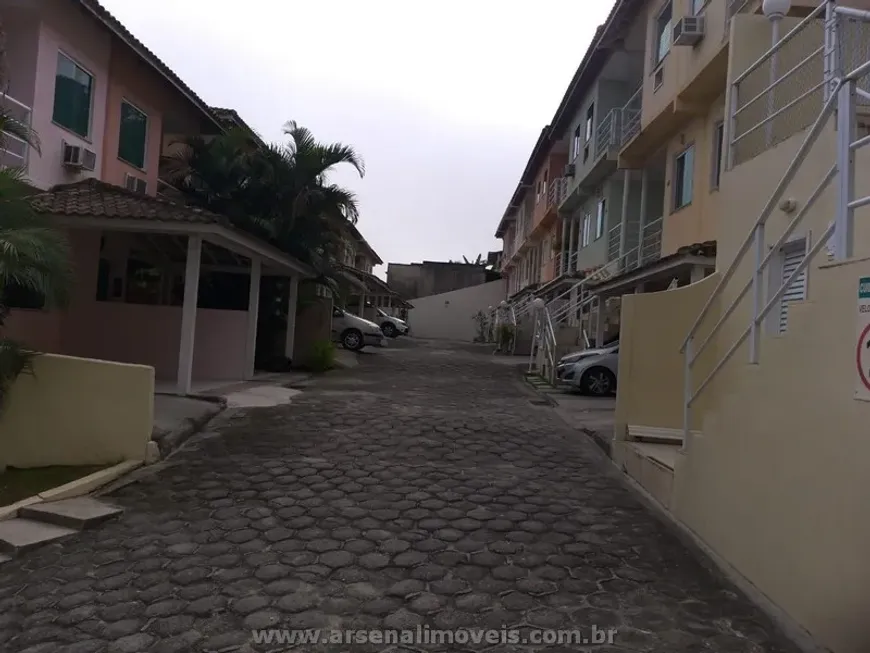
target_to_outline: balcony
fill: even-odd
[[[595,141],[594,156],[597,159],[604,157],[613,158],[615,159],[622,142],[622,128],[623,108],[617,108],[610,111],[597,128]]]
[[[0,140],[0,167],[18,167],[26,169],[28,165],[30,150],[28,143],[17,136],[4,131]],[[8,95],[0,95],[0,106],[10,116],[12,120],[29,130],[31,126],[32,112],[31,108]]]
[[[640,86],[631,97],[621,110],[622,114],[621,128],[621,137],[620,146],[624,148],[640,132],[641,126],[642,100],[642,86]]]
[[[569,180],[563,177],[554,179],[550,184],[547,197],[548,207],[548,211],[558,207],[564,199],[567,193]]]
[[[661,254],[661,243],[663,219],[657,218],[642,226],[638,234],[636,223],[628,226],[633,232],[626,233],[626,251],[624,255],[622,265],[609,267],[616,268],[622,273],[636,269],[659,258]],[[620,259],[621,224],[611,229],[608,235],[608,265]],[[638,239],[640,243],[638,248]]]

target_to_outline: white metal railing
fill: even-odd
[[[639,133],[641,125],[642,97],[642,92],[643,86],[641,85],[626,103],[621,110],[622,114],[621,122],[622,126],[620,145],[624,146]]]
[[[859,88],[858,82],[870,74],[870,59],[854,67],[845,65],[838,51],[843,25],[850,21],[852,28],[857,21],[870,26],[870,11],[841,7],[833,0],[828,0],[810,14],[808,20],[825,12],[825,64],[819,85],[825,89],[826,100],[772,194],[690,329],[680,349],[684,356],[683,447],[687,446],[693,404],[747,339],[751,365],[759,362],[762,326],[770,313],[782,300],[786,292],[800,275],[809,273],[809,265],[829,240],[833,239],[832,256],[836,261],[853,257],[855,209],[870,205],[870,196],[855,198],[855,152],[870,144],[870,136],[857,137],[857,98],[870,99],[870,93]],[[836,160],[774,243],[769,246],[765,231],[768,220],[836,110]],[[835,218],[807,249],[802,261],[768,298],[765,270],[807,215],[828,186],[836,180]],[[695,363],[751,290],[749,323],[699,384],[695,384],[692,374]],[[702,324],[751,249],[755,260],[751,275],[700,343],[695,342]],[[761,58],[766,59],[776,52],[777,44]],[[794,29],[799,30],[806,26],[806,19]],[[732,82],[738,85],[747,73]],[[757,69],[760,64],[756,62],[748,71]],[[791,33],[782,40],[787,42]]]
[[[17,135],[5,131],[0,133],[0,167],[16,167],[27,168],[31,147],[27,140],[21,138]],[[31,132],[32,112],[30,107],[8,95],[0,93],[0,105],[12,120],[26,132]]]
[[[774,20],[773,35],[774,45],[754,63],[734,79],[731,85],[727,152],[727,167],[747,161],[776,144],[800,132],[812,124],[824,99],[824,88],[828,81],[822,70],[828,68],[830,48],[824,35],[828,30],[823,27],[827,3],[823,2],[782,38],[777,38],[778,23]]]
[[[597,159],[603,156],[613,148],[619,148],[622,142],[622,124],[623,108],[617,108],[610,111],[598,126],[596,132],[596,136],[594,152],[594,158]]]
[[[621,230],[621,224],[619,224],[610,229],[608,233],[608,262],[619,258],[620,252]]]
[[[557,207],[563,200],[567,192],[568,184],[568,179],[560,177],[552,180],[548,190],[548,202],[550,206],[554,205]]]
[[[663,218],[659,218],[642,226],[640,232],[641,233],[640,244],[638,251],[637,264],[638,267],[652,260],[659,258],[661,251],[661,240],[662,234]]]

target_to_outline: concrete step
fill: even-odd
[[[12,556],[36,547],[76,534],[76,530],[21,518],[15,518],[7,520],[0,521],[0,553]]]
[[[123,508],[88,497],[78,497],[24,507],[19,510],[19,517],[67,528],[81,530],[91,528],[123,513]]]

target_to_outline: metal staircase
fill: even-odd
[[[777,119],[791,121],[781,127],[795,127],[794,134],[804,128],[788,115],[802,102],[812,101],[816,95],[823,105],[807,131],[803,141],[763,209],[687,334],[681,349],[684,356],[683,448],[688,444],[693,405],[744,342],[748,340],[749,364],[758,364],[765,321],[800,275],[809,273],[813,258],[831,241],[829,248],[833,260],[844,260],[853,257],[854,209],[870,205],[870,196],[855,198],[855,153],[870,143],[870,136],[858,137],[859,114],[864,114],[870,97],[867,75],[870,71],[870,61],[852,62],[870,47],[870,11],[839,6],[834,0],[826,0],[731,83],[728,119],[728,170],[748,159],[737,160],[736,149],[763,132],[768,135],[760,144],[761,151],[775,144],[771,139],[772,126]],[[819,137],[825,132],[833,115],[835,119],[836,159],[781,234],[770,244],[766,231],[768,221]],[[773,259],[794,234],[825,190],[835,181],[836,207],[834,220],[819,234],[808,234],[804,258],[773,291],[765,274]],[[750,292],[750,321],[698,384],[693,377],[694,365]],[[754,259],[749,277],[728,305],[724,306],[717,322],[701,337],[701,328],[714,305],[735,277],[750,251]],[[770,83],[748,99],[741,97],[741,84],[763,67],[770,70]],[[800,62],[776,76],[777,59],[788,46],[806,56],[788,57]],[[767,104],[763,119],[749,124],[741,117],[754,114],[750,107],[760,101]],[[815,49],[807,45],[823,20],[825,41]],[[800,74],[810,74],[821,68],[822,76],[801,82]],[[750,158],[762,153],[746,146],[740,156]],[[717,343],[718,348],[725,349],[725,343]]]

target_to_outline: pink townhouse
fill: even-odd
[[[6,293],[12,310],[5,332],[40,351],[154,366],[158,387],[187,395],[192,389],[252,378],[255,369],[260,281],[266,275],[290,277],[290,321],[285,339],[285,354],[292,359],[297,282],[310,274],[304,265],[268,244],[233,228],[226,218],[169,201],[161,177],[161,159],[182,135],[217,135],[223,128],[211,110],[187,85],[94,0],[37,0],[0,4],[0,14],[7,36],[9,90],[0,103],[33,125],[41,141],[40,152],[8,137],[0,153],[0,165],[24,166],[29,182],[41,192],[33,197],[34,207],[67,233],[74,255],[75,284],[70,305],[63,310],[44,310],[42,298],[18,292]],[[222,287],[246,288],[247,296],[230,305],[220,301]]]

